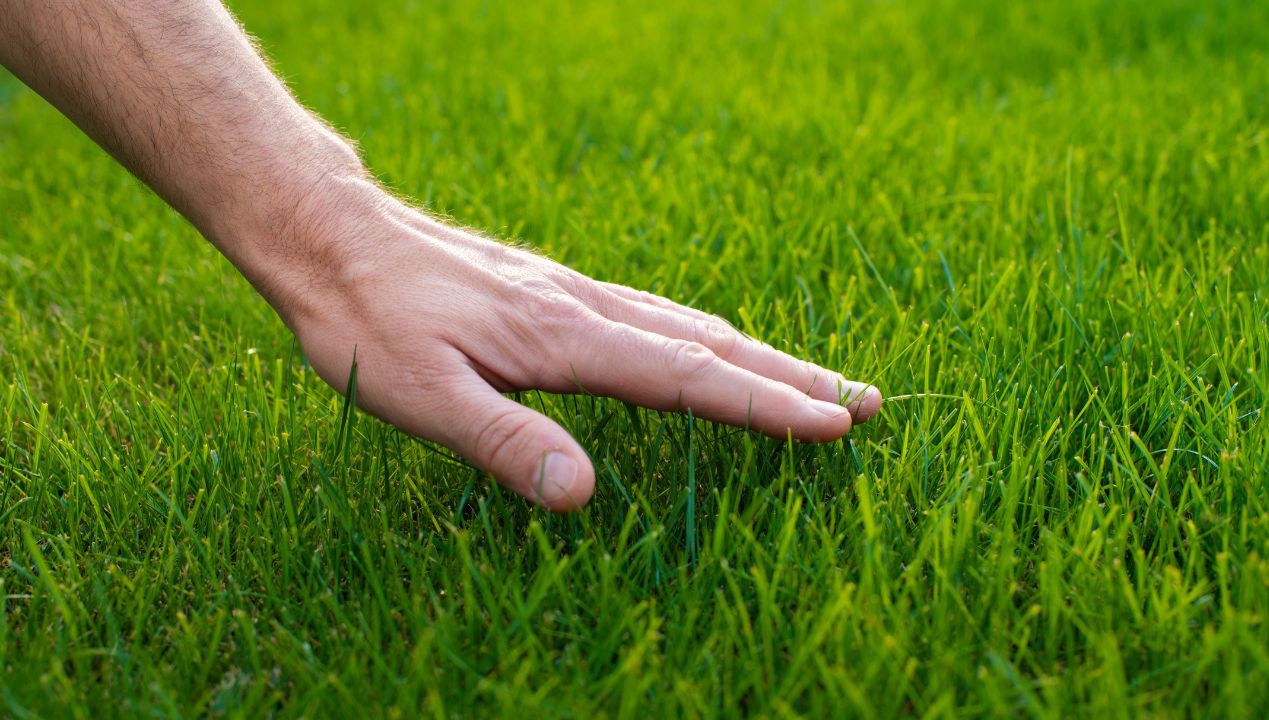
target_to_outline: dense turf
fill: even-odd
[[[1065,715],[1074,712],[1252,715],[1269,707],[1269,430],[1262,409],[1269,398],[1269,4],[1248,2],[732,2],[359,3],[326,1],[236,4],[303,99],[355,138],[384,182],[465,224],[537,245],[581,270],[708,308],[791,352],[876,383],[892,397],[878,419],[837,444],[803,447],[593,398],[524,396],[576,432],[600,469],[595,503],[567,518],[532,509],[442,453],[357,414],[308,370],[287,331],[222,258],[43,102],[6,77],[0,91],[0,715],[335,714],[338,708],[400,714],[707,715],[740,709],[767,714]]]

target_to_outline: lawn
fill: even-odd
[[[126,715],[475,717],[878,716],[1262,716],[1269,710],[1269,103],[1269,3],[1161,0],[827,2],[284,2],[232,4],[302,100],[358,141],[367,163],[387,185],[461,224],[530,244],[592,276],[656,291],[720,315],[785,350],[876,384],[890,397],[878,418],[837,443],[804,446],[590,396],[522,395],[576,434],[597,465],[596,500],[567,517],[533,508],[446,453],[354,411],[314,375],[284,325],[210,245],[33,93],[3,75],[0,90],[0,717],[103,717]]]

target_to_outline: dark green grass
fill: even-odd
[[[0,715],[439,715],[697,716],[744,711],[766,715],[1262,715],[1269,706],[1269,431],[1262,411],[1269,396],[1269,4],[1245,2],[1001,2],[823,3],[236,3],[301,97],[354,137],[386,183],[465,224],[532,243],[589,274],[661,292],[724,315],[746,331],[899,395],[845,442],[803,447],[593,398],[522,397],[564,422],[593,454],[599,477],[595,503],[568,518],[533,510],[441,452],[358,415],[317,380],[272,312],[210,247],[32,94],[0,79]]]

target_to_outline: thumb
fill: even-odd
[[[575,510],[586,504],[592,496],[594,485],[594,470],[589,458],[573,437],[560,425],[543,415],[505,397],[493,388],[471,368],[465,367],[445,387],[446,398],[439,398],[442,411],[440,434],[444,443],[493,476],[504,487],[553,511],[562,512]]]

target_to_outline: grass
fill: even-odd
[[[781,348],[876,383],[891,396],[880,418],[833,445],[801,446],[596,398],[524,395],[576,433],[600,469],[595,503],[572,517],[536,511],[440,451],[354,413],[307,368],[287,330],[213,249],[39,99],[8,78],[0,86],[0,716],[130,716],[706,716],[742,712],[770,716],[1262,716],[1269,707],[1269,433],[1263,411],[1269,396],[1269,4],[1245,2],[866,2],[344,3],[234,3],[300,97],[358,140],[368,162],[389,185],[462,223],[531,243],[585,272],[706,307]]]

